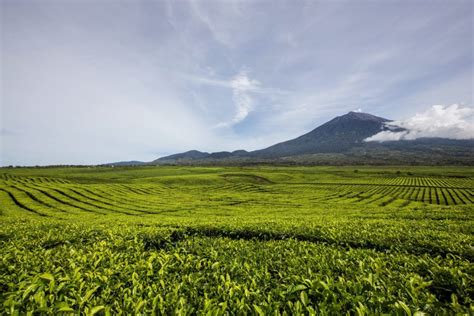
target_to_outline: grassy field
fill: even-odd
[[[474,168],[455,167],[266,167],[228,167],[42,168],[0,168],[0,314],[121,314],[238,314],[308,314],[329,315],[350,313],[359,315],[387,313],[404,315],[474,313]]]

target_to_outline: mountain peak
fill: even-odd
[[[420,155],[425,151],[430,153],[423,156],[426,162],[432,163],[436,159],[445,159],[445,155],[457,161],[462,157],[467,157],[465,161],[472,163],[472,140],[424,139],[413,141],[388,142],[383,144],[364,141],[369,137],[389,128],[385,124],[393,121],[367,113],[352,111],[343,115],[338,116],[307,133],[296,138],[259,150],[248,152],[244,150],[239,150],[231,152],[217,152],[213,153],[201,152],[195,150],[160,158],[152,163],[192,163],[205,161],[214,163],[218,161],[229,162],[252,162],[270,159],[276,159],[300,161],[311,161],[313,155],[330,154],[336,165],[342,161],[354,161],[354,157],[383,163],[394,161],[405,161],[406,157],[411,157],[410,163],[417,162]],[[393,131],[400,131],[404,128],[397,128],[389,127]]]
[[[370,121],[377,122],[386,122],[390,121],[390,120],[380,117],[367,113],[351,111],[346,114],[341,116],[336,117],[335,119],[354,120]]]
[[[363,140],[383,130],[386,122],[390,120],[367,113],[357,112],[352,111],[344,115],[336,117],[328,122],[297,138],[271,146],[263,150],[255,151],[260,155],[270,157],[281,157],[304,154],[327,153],[333,153],[344,152],[356,145],[363,143]]]
[[[185,161],[205,159],[217,159],[233,157],[281,157],[304,154],[344,152],[355,145],[363,143],[363,140],[383,130],[385,123],[390,121],[390,120],[367,113],[351,111],[341,116],[336,117],[328,122],[301,136],[292,140],[276,144],[265,149],[258,150],[253,152],[247,152],[242,150],[233,152],[217,152],[213,153],[201,152],[195,150],[160,158],[159,161],[172,160],[180,160]]]

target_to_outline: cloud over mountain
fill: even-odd
[[[448,106],[440,105],[435,105],[423,113],[418,113],[412,117],[405,120],[395,121],[385,124],[389,130],[382,131],[366,139],[365,141],[377,141],[381,142],[385,141],[410,140],[427,137],[438,137],[454,139],[469,139],[474,138],[474,108],[457,104]],[[405,129],[400,132],[400,128]]]

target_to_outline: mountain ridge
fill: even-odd
[[[392,121],[387,119],[366,113],[356,112],[350,112],[344,115],[339,116],[317,127],[311,131],[296,138],[287,141],[281,142],[266,148],[252,152],[255,155],[261,155],[267,157],[279,157],[293,155],[320,153],[342,152],[346,150],[355,143],[360,142],[369,137],[383,130],[386,123]]]
[[[213,152],[211,153],[192,150],[159,158],[146,164],[158,165],[163,164],[240,164],[267,163],[328,164],[449,164],[461,164],[474,165],[474,139],[459,140],[444,138],[421,138],[413,140],[404,140],[380,142],[364,140],[384,130],[403,131],[403,128],[385,125],[393,120],[366,113],[352,111],[346,114],[336,117],[306,133],[298,137],[272,145],[262,149],[251,151],[242,150]]]

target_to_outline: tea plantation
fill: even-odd
[[[387,314],[410,315],[437,314],[474,315],[474,168],[464,167],[162,167],[0,168],[0,315],[70,315],[181,314],[218,315],[294,315]]]

